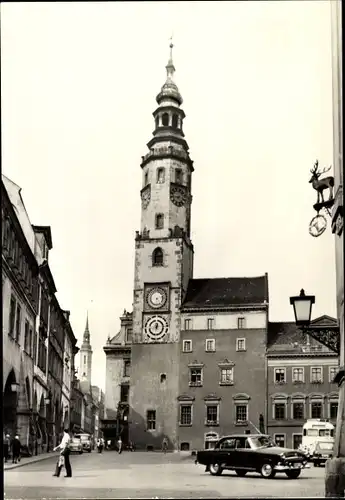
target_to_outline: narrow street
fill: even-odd
[[[280,475],[272,480],[267,480],[256,474],[249,474],[243,478],[238,477],[232,472],[225,472],[218,478],[204,472],[204,466],[195,465],[192,457],[178,454],[166,454],[145,452],[125,453],[119,455],[112,451],[101,454],[95,453],[71,456],[73,475],[71,479],[64,478],[64,470],[60,478],[52,477],[56,461],[55,457],[14,469],[5,471],[4,482],[5,498],[17,499],[62,498],[70,499],[79,498],[195,498],[252,497],[324,497],[324,468],[315,468],[305,469],[298,480],[288,480],[285,475]]]

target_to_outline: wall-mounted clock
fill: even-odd
[[[149,290],[148,291],[146,297],[147,304],[152,308],[156,309],[161,308],[166,304],[167,300],[167,295],[166,290],[160,287],[155,287]]]
[[[141,192],[142,206],[143,209],[146,209],[148,206],[150,202],[151,198],[151,190],[149,186],[148,188],[147,188]]]
[[[145,329],[145,333],[149,340],[156,341],[164,340],[163,339],[168,332],[169,331],[169,327],[167,319],[161,316],[156,315],[151,317],[147,319],[144,329]]]
[[[173,203],[177,206],[180,207],[186,204],[188,200],[188,196],[186,188],[182,186],[176,185],[172,185],[170,188],[170,198]]]

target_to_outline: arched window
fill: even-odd
[[[155,249],[152,255],[152,265],[155,266],[162,266],[163,264],[163,253],[162,249],[158,247],[158,248]]]
[[[155,221],[155,228],[158,229],[163,229],[164,225],[164,214],[159,213],[161,214],[156,214]]]
[[[175,182],[179,184],[181,184],[183,181],[183,174],[182,169],[179,169],[179,168],[175,170]]]
[[[159,183],[161,184],[165,182],[165,169],[161,167],[157,169],[157,183]]]
[[[177,114],[173,114],[172,119],[172,127],[174,128],[178,128],[178,116]]]
[[[169,126],[169,114],[167,113],[163,113],[162,118],[162,125],[165,126]]]

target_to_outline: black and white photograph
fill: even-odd
[[[1,2],[2,247],[3,445],[4,494],[7,499],[285,498],[345,497],[345,371],[343,199],[342,6],[341,0],[134,1],[56,2]]]

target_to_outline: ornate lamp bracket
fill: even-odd
[[[338,355],[340,355],[340,330],[338,326],[322,327],[317,327],[303,326],[301,328],[304,333],[306,333],[319,342],[334,352]]]

